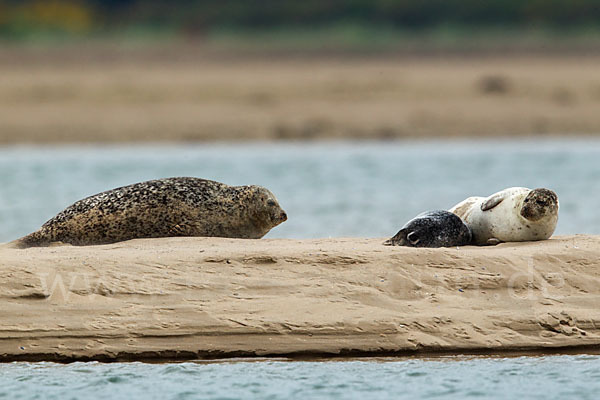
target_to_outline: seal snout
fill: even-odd
[[[287,215],[285,211],[282,211],[280,217],[281,222],[285,222],[287,219]]]
[[[286,221],[287,221],[288,217],[286,212],[277,204],[276,206],[271,209],[269,213],[270,215],[270,219],[273,226],[276,226]]]
[[[408,244],[407,240],[406,239],[406,231],[405,229],[401,229],[398,233],[391,238],[387,240],[383,243],[383,245],[390,246],[407,246]]]

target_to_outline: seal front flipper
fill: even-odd
[[[177,224],[173,226],[168,231],[170,236],[178,237],[179,236],[187,236],[185,233],[185,228],[184,230],[185,224],[183,227],[182,225],[184,224]]]
[[[481,211],[486,211],[491,209],[495,207],[501,203],[505,198],[505,193],[497,193],[499,194],[492,195],[481,204]]]

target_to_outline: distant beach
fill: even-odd
[[[58,46],[7,46],[0,50],[0,144],[31,143],[95,143],[355,139],[439,138],[446,137],[496,137],[593,135],[600,133],[600,82],[598,78],[600,56],[582,54],[507,52],[465,54],[458,52],[442,52],[423,55],[408,53],[369,55],[319,52],[303,54],[254,53],[214,53],[197,44],[176,43],[172,45],[134,46],[70,45]]]

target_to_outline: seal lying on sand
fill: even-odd
[[[531,241],[547,239],[553,234],[558,220],[559,203],[557,195],[552,190],[541,188],[532,190],[527,188],[519,187],[513,187],[501,191],[486,198],[480,197],[469,197],[449,210],[455,213],[465,221],[472,231],[474,244],[496,244],[502,242]]]
[[[471,232],[467,225],[456,215],[450,212],[442,210],[431,211],[420,214],[405,224],[395,236],[385,242],[384,245],[392,245],[416,247],[449,247],[465,245],[471,243]]]
[[[137,238],[150,238],[174,236],[207,236],[237,238],[261,238],[272,228],[287,220],[287,215],[280,207],[274,195],[268,190],[259,186],[230,186],[214,181],[188,177],[179,177],[142,182],[114,189],[88,197],[73,204],[45,223],[39,230],[13,242],[16,247],[46,246],[53,242],[62,242],[77,245],[105,244]]]

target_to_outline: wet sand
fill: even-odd
[[[0,250],[0,361],[23,360],[160,360],[242,357],[318,357],[443,354],[505,354],[519,352],[544,353],[595,350],[600,344],[600,236],[560,236],[543,242],[502,244],[494,247],[468,247],[441,249],[418,249],[381,246],[382,239],[343,238],[304,240],[279,239],[243,240],[213,238],[174,238],[132,241],[102,246],[79,247],[65,246],[19,250],[3,245]]]

